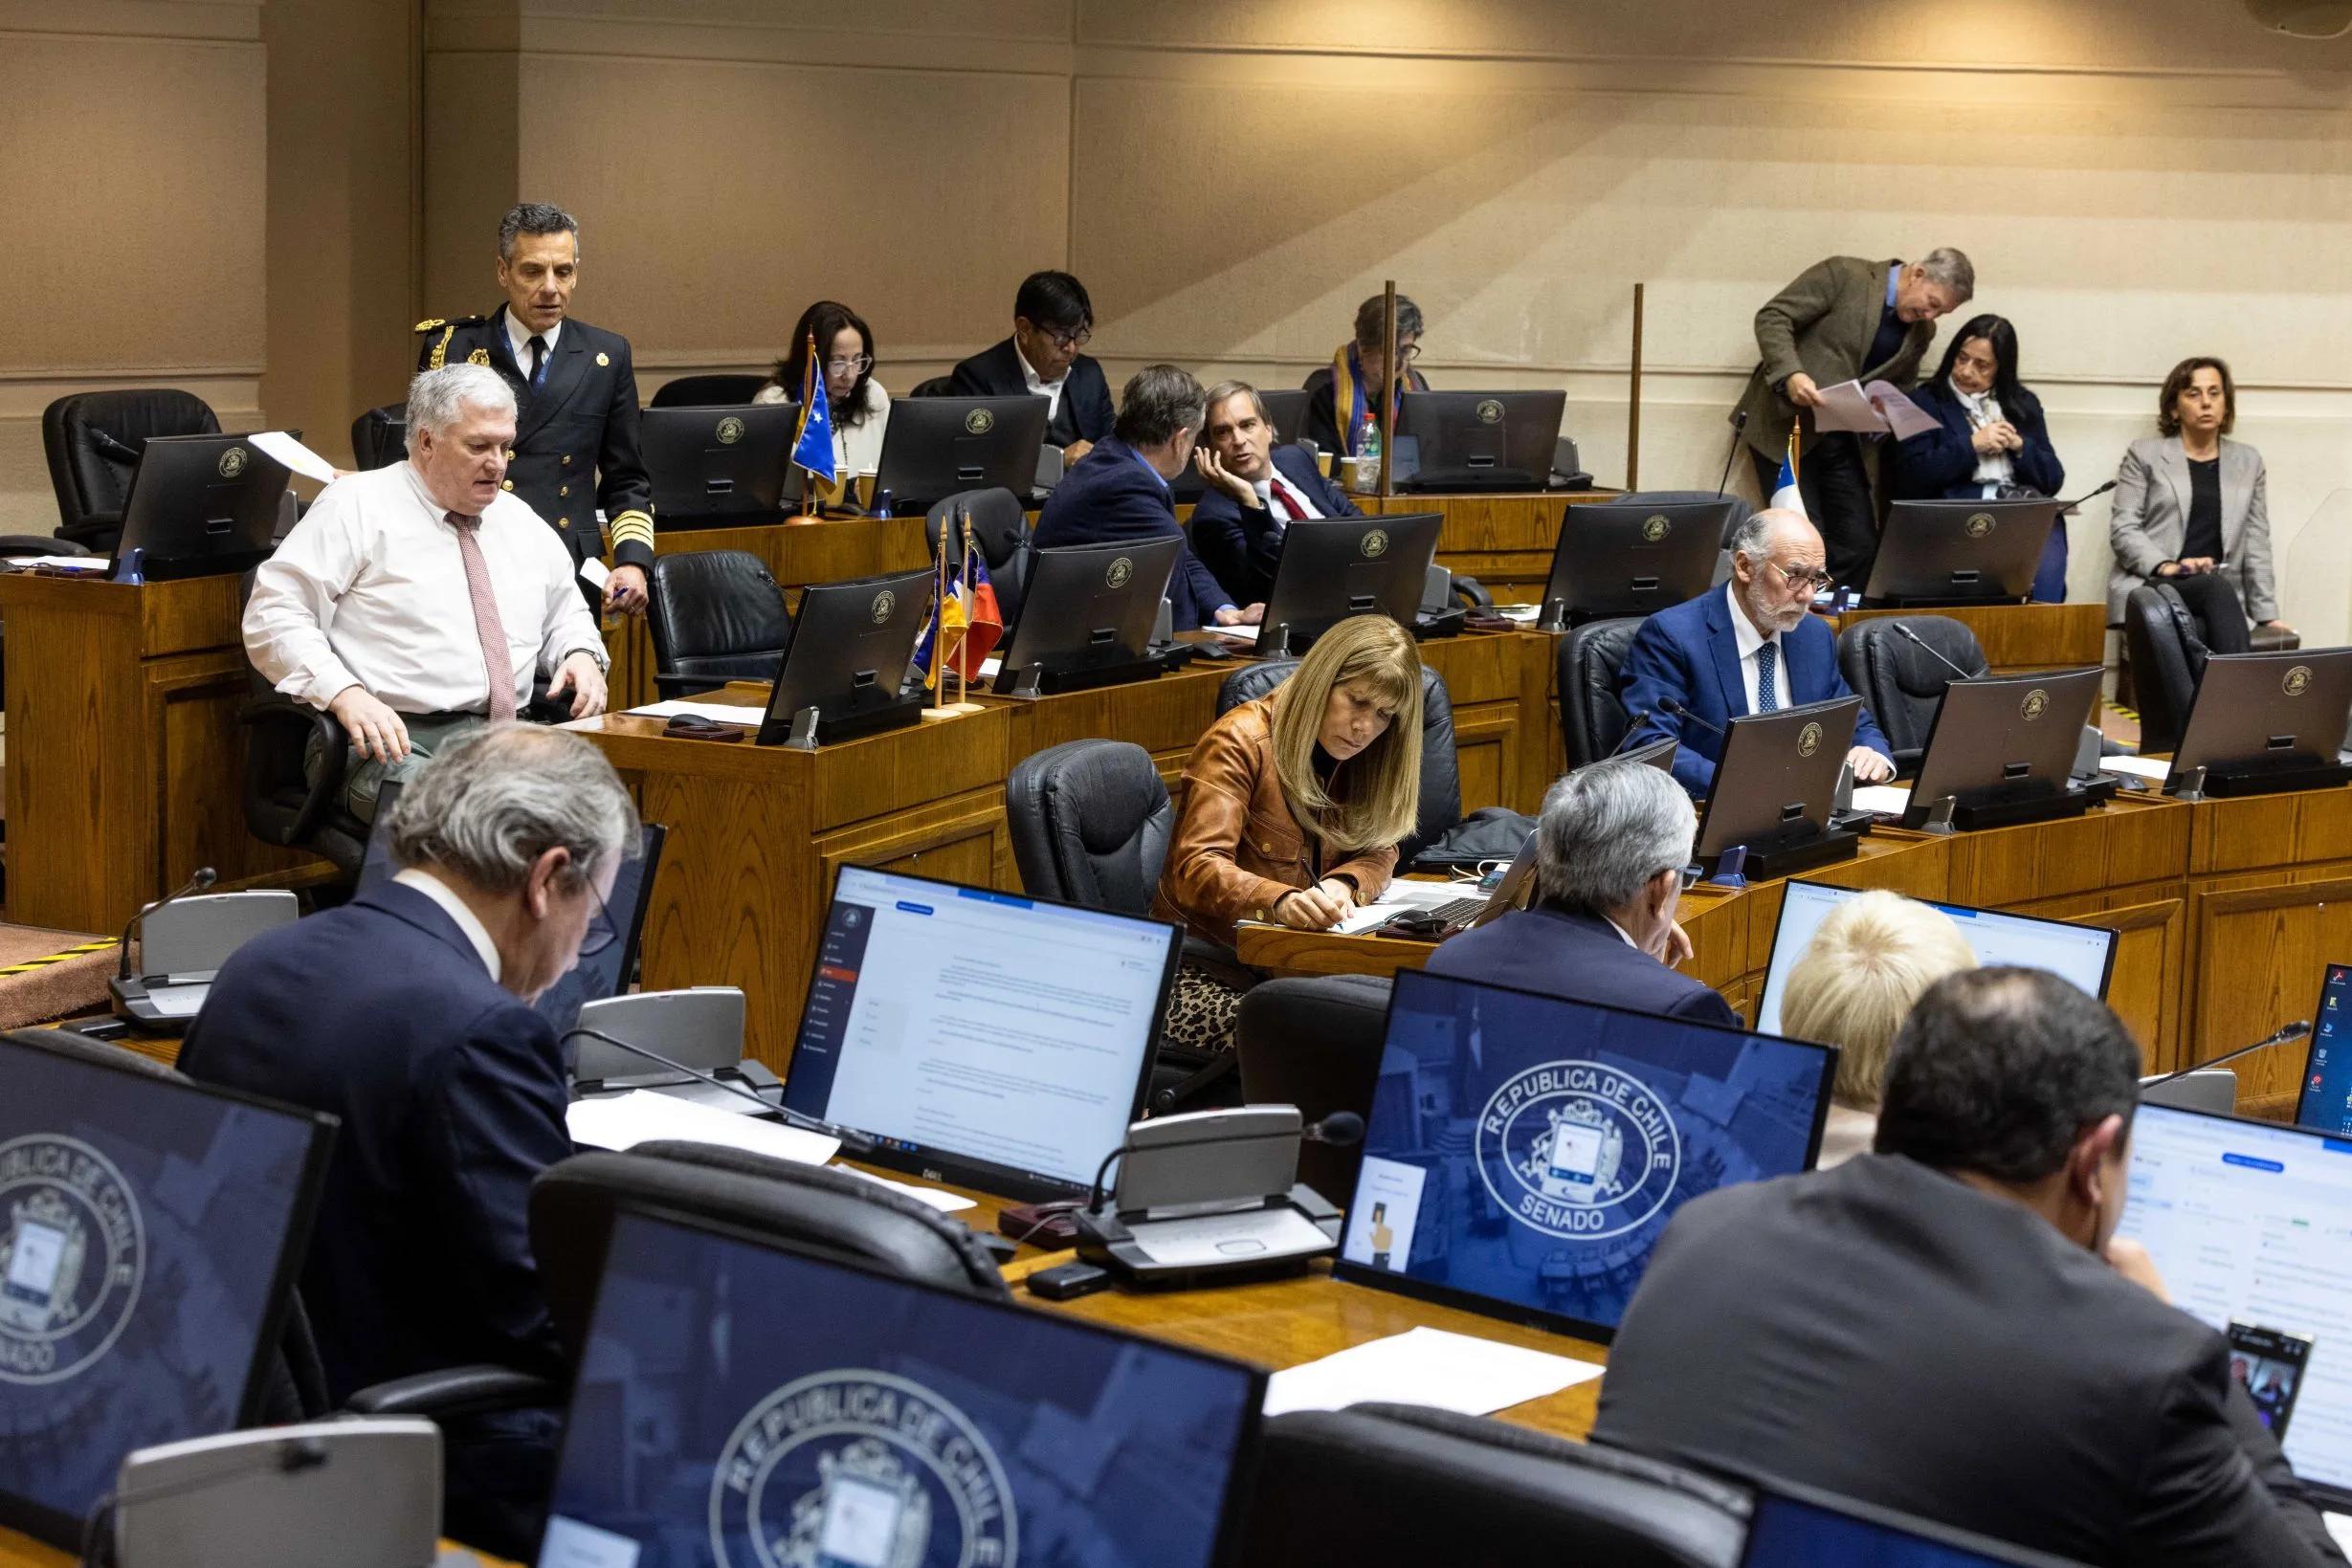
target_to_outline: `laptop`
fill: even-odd
[[[2074,1562],[1893,1511],[1778,1480],[1758,1481],[1740,1568],[2078,1568]]]
[[[793,1114],[872,1137],[875,1149],[860,1158],[930,1180],[1032,1202],[1082,1196],[1143,1109],[1160,1029],[1182,952],[1182,929],[1161,922],[864,867],[840,868],[785,1080],[784,1106]]]
[[[993,1299],[782,1250],[757,1235],[647,1210],[616,1215],[576,1378],[538,1562],[541,1568],[963,1568],[966,1565],[1054,1564],[1062,1568],[1206,1568],[1233,1559],[1258,1433],[1266,1375],[1237,1361]]]
[[[1981,964],[2029,967],[2050,971],[2087,994],[2103,1000],[2112,975],[2118,934],[2112,930],[1964,906],[1929,903],[1955,921]],[[1793,879],[1786,885],[1754,1027],[1763,1033],[1781,1033],[1780,1014],[1788,976],[1806,951],[1820,924],[1831,912],[1864,891]]]
[[[1605,1343],[1611,1338],[1661,1233],[1684,1202],[1723,1185],[1804,1172],[1815,1160],[1836,1065],[1833,1048],[1576,1003],[1405,969],[1395,977],[1378,1079],[1336,1270],[1341,1278]]]
[[[1729,499],[1697,503],[1646,504],[1603,503],[1566,506],[1542,600],[1541,628],[1555,630],[1591,619],[1648,615],[1684,602],[1709,589],[1735,502]]]
[[[2310,1129],[2247,1120],[2143,1102],[2132,1121],[2126,1205],[2119,1232],[2145,1245],[2176,1305],[2239,1343],[2251,1336],[2310,1341],[2291,1421],[2280,1432],[2284,1454],[2321,1508],[2352,1513],[2352,1142]]]
[[[36,1045],[12,1036],[0,1047],[0,1524],[67,1548],[79,1544],[82,1519],[114,1487],[122,1457],[134,1449],[226,1432],[257,1422],[293,1285],[308,1238],[337,1122],[329,1115]]]
[[[2329,963],[2325,969],[2320,998],[2312,1016],[2314,1023],[2294,1122],[2300,1127],[2352,1137],[2352,964]]]
[[[584,1005],[622,994],[634,977],[651,894],[666,841],[667,828],[660,824],[643,823],[639,856],[620,862],[605,907],[614,937],[598,951],[587,954],[539,998],[533,1006],[563,1035],[576,1026]],[[399,782],[388,782],[379,790],[377,808],[354,890],[355,895],[366,894],[391,880],[396,873],[390,858],[388,824],[405,785]],[[593,917],[589,929],[591,939],[599,933]]]
[[[1892,504],[1861,601],[1868,607],[2025,603],[2050,533],[2066,502],[2055,498],[1900,500]]]
[[[2344,770],[2336,764],[2346,739],[2347,714],[2352,711],[2352,648],[2210,655],[2198,684],[2165,781],[2166,793],[2181,793],[2191,775],[2203,769],[2207,793],[2224,795],[2344,783]]]

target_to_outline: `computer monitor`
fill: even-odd
[[[1959,905],[1929,903],[1955,922],[1981,964],[2026,967],[2048,970],[2091,996],[2104,999],[2111,977],[2118,936],[2114,930]],[[1793,879],[1786,884],[1754,1027],[1764,1033],[1782,1033],[1781,1010],[1788,978],[1825,917],[1864,891]]]
[[[2219,795],[2343,782],[2336,762],[2346,739],[2347,714],[2352,712],[2352,648],[2210,655],[2197,686],[2166,782],[2167,793],[2187,789],[2191,776],[2202,769],[2205,792]]]
[[[1147,541],[1032,549],[1021,600],[1000,654],[995,691],[1034,695],[1149,678],[1163,668],[1147,656],[1153,626],[1183,542],[1178,535]]]
[[[1851,748],[1861,701],[1850,696],[1764,714],[1736,717],[1728,724],[1712,785],[1701,814],[1696,857],[1710,863],[1733,848],[1745,846],[1755,852],[1796,850],[1826,835],[1840,773]]]
[[[641,449],[652,484],[655,512],[665,530],[725,525],[775,519],[782,512],[790,453],[798,431],[801,411],[797,404],[648,408],[642,413]]]
[[[2253,1121],[2142,1102],[2132,1120],[2125,1210],[2119,1232],[2144,1245],[2177,1305],[2226,1336],[2236,1325],[2312,1340],[2292,1422],[2282,1436],[2285,1456],[2324,1509],[2352,1513],[2352,1141],[2302,1128]]]
[[[2022,603],[2027,599],[2043,551],[2064,501],[2039,498],[2012,500],[1903,500],[1893,502],[1862,597],[1867,606],[1915,606]]]
[[[641,823],[640,854],[620,863],[605,908],[613,925],[615,939],[596,953],[586,955],[533,1004],[561,1034],[574,1027],[584,1005],[622,993],[635,971],[645,916],[666,839],[664,825]],[[371,828],[354,888],[355,895],[366,894],[392,879],[396,872],[389,852],[389,826],[393,808],[406,785],[396,781],[382,784]]]
[[[149,582],[240,573],[269,558],[291,472],[252,444],[251,436],[212,434],[147,437],[131,476],[115,558],[117,571],[137,550],[143,576]]]
[[[1261,624],[1259,651],[1270,656],[1300,651],[1336,622],[1357,614],[1385,613],[1409,629],[1415,626],[1443,519],[1438,513],[1298,519],[1287,524]]]
[[[1273,429],[1276,445],[1289,445],[1301,441],[1308,395],[1303,388],[1275,389],[1258,388],[1258,392]]]
[[[81,1519],[113,1488],[122,1456],[136,1448],[229,1431],[256,1420],[293,1284],[306,1244],[336,1122],[322,1115],[27,1042],[21,1034],[0,1039],[0,1525],[65,1546],[78,1545]]]
[[[1739,1568],[2078,1568],[2072,1561],[1871,1505],[1774,1480],[1758,1485]]]
[[[645,1210],[616,1215],[579,1364],[538,1564],[543,1568],[629,1564],[631,1568],[964,1568],[967,1565],[1054,1564],[1063,1568],[1206,1568],[1231,1557],[1256,1441],[1266,1376],[1238,1362],[1049,1313],[779,1249],[767,1238]]]
[[[1660,1234],[1682,1203],[1720,1186],[1806,1171],[1815,1157],[1836,1066],[1833,1048],[1559,1000],[1408,969],[1395,976],[1380,1071],[1337,1269],[1341,1277],[1602,1341],[1611,1337]]]
[[[1542,626],[1555,629],[1600,617],[1645,616],[1687,601],[1709,589],[1734,503],[1723,501],[1650,505],[1605,503],[1566,506],[1542,603]]]
[[[926,568],[805,588],[756,738],[758,745],[814,745],[918,723],[921,696],[903,692],[917,644],[930,620],[935,572]]]
[[[1395,450],[1390,460],[1390,481],[1396,490],[1421,493],[1535,491],[1547,490],[1564,410],[1564,390],[1429,391],[1402,393],[1394,424]]]
[[[2329,963],[2325,968],[2320,997],[2312,1016],[2314,1021],[2295,1119],[2300,1127],[2352,1137],[2352,963]]]
[[[889,491],[896,514],[903,516],[922,510],[948,496],[972,489],[1004,488],[1027,497],[1037,477],[1038,456],[1050,417],[1048,400],[1041,396],[993,397],[941,396],[899,399],[892,405],[874,483],[876,492]]]
[[[837,876],[786,1079],[785,1104],[797,1114],[872,1136],[872,1160],[936,1180],[1030,1201],[1083,1195],[1144,1105],[1157,1040],[1182,950],[1182,929],[1161,922],[868,868],[844,865]]]
[[[1966,813],[1995,817],[2066,798],[2083,734],[2100,692],[2103,671],[2095,668],[1984,677],[1949,682],[1936,711],[1921,763],[1900,822],[1915,829],[1927,820],[1936,803],[1948,796]]]

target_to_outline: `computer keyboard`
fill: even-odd
[[[1458,926],[1473,918],[1484,909],[1488,901],[1488,895],[1481,894],[1476,895],[1457,898],[1431,907],[1428,911],[1430,915],[1451,926]]]

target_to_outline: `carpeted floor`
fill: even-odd
[[[108,1003],[107,982],[119,963],[119,948],[112,939],[0,923],[0,1029],[20,1027],[104,1008]]]

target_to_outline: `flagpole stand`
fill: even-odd
[[[936,707],[925,707],[921,714],[925,721],[949,718],[985,712],[987,707],[979,702],[966,700]]]
[[[800,470],[802,480],[802,494],[799,512],[785,519],[787,523],[806,523],[826,520],[822,509],[822,500],[815,496],[818,479],[815,474],[804,468]]]

